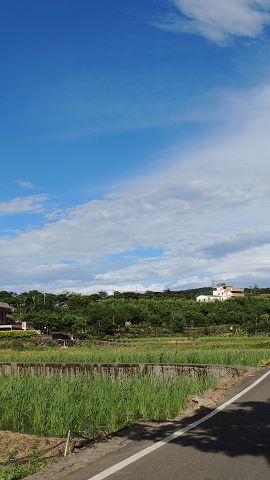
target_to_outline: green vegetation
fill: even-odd
[[[204,391],[217,386],[217,380],[208,376],[200,378],[185,377],[167,378],[155,378],[143,375],[127,378],[118,378],[100,375],[95,377],[85,374],[75,377],[57,374],[50,377],[35,376],[25,373],[6,375],[0,372],[0,398],[1,406],[0,429],[39,435],[48,435],[65,436],[68,429],[92,437],[111,432],[140,419],[165,420],[174,417],[184,409],[189,396],[199,394]],[[0,351],[0,362],[19,361],[33,362],[46,361],[62,362],[141,363],[204,363],[256,365],[270,362],[270,337],[239,336],[239,331],[226,337],[205,337],[193,339],[176,336],[170,336],[136,339],[135,345],[126,342],[126,346],[108,345],[100,346],[89,343],[89,347],[72,347],[65,349],[57,347],[34,346],[34,339],[29,340],[30,347],[27,348],[27,341],[15,340],[23,344],[19,350],[9,349]],[[10,460],[5,464],[0,465],[0,480],[18,480],[40,469],[43,461],[33,457],[25,463]],[[133,343],[135,339],[127,338]],[[120,339],[125,342],[126,337]]]
[[[34,336],[32,332],[0,332],[0,362],[58,362],[85,363],[89,362],[110,363],[194,363],[249,365],[256,366],[270,361],[270,324],[270,310],[269,291],[249,290],[246,299],[211,303],[198,303],[194,301],[197,294],[210,294],[209,288],[200,291],[170,292],[137,294],[133,292],[123,294],[116,292],[110,297],[104,292],[88,296],[69,293],[59,295],[45,294],[35,291],[18,294],[11,292],[0,292],[0,301],[10,303],[15,309],[14,320],[31,322],[34,327],[54,337],[65,339],[72,335],[79,344],[65,349],[61,348],[49,337]],[[217,381],[210,377],[196,379],[183,377],[163,379],[153,378],[140,375],[124,379],[102,376],[92,377],[86,374],[75,377],[56,374],[50,377],[32,376],[28,374],[6,375],[2,373],[0,377],[0,398],[1,406],[0,429],[35,434],[64,436],[68,429],[81,432],[90,437],[114,431],[139,419],[163,420],[174,417],[185,407],[188,397],[216,387]],[[18,480],[40,468],[40,461],[34,457],[21,464],[12,461],[0,466],[0,480]],[[125,346],[114,345],[109,342],[123,342]],[[99,346],[97,341],[104,340],[110,341]]]
[[[38,334],[36,330],[25,330],[27,331],[21,330],[10,330],[6,331],[0,331],[0,339],[11,338],[29,338]]]
[[[0,480],[19,480],[24,478],[27,476],[37,472],[47,464],[43,461],[40,461],[36,452],[34,452],[27,461],[23,463],[15,460],[11,457],[9,461],[5,462],[4,464],[0,464]]]
[[[74,432],[84,432],[91,437],[95,437],[103,432],[109,433],[118,429],[139,419],[164,420],[174,417],[183,410],[190,395],[199,394],[204,391],[217,386],[217,380],[208,376],[200,378],[180,377],[164,379],[140,375],[132,378],[113,378],[109,376],[102,376],[92,377],[86,374],[75,377],[55,374],[51,377],[31,376],[30,374],[10,375],[0,374],[0,400],[1,406],[0,429],[42,435],[49,435],[64,436],[69,428]]]
[[[99,346],[81,347],[72,347],[67,349],[51,348],[46,348],[38,350],[21,350],[17,351],[11,350],[0,350],[0,362],[73,362],[84,363],[88,362],[109,363],[195,363],[248,365],[255,366],[260,364],[269,362],[270,358],[270,338],[261,338],[251,337],[246,339],[242,338],[224,338],[220,339],[216,338],[206,338],[200,341],[192,342],[187,340],[176,345],[175,342],[162,345],[144,345],[120,347],[115,346],[97,347]]]
[[[149,292],[142,294],[131,292],[123,293],[115,292],[111,297],[104,292],[91,295],[83,295],[72,293],[67,293],[59,295],[49,294],[33,291],[18,294],[11,292],[0,292],[0,301],[7,302],[15,308],[14,319],[20,321],[24,320],[33,323],[34,327],[51,334],[61,334],[72,335],[76,338],[83,339],[104,338],[109,336],[116,338],[124,336],[133,338],[145,336],[155,336],[177,334],[195,336],[199,333],[206,335],[228,334],[232,328],[242,334],[270,333],[270,302],[268,296],[269,289],[257,289],[247,290],[247,295],[245,299],[231,300],[220,302],[200,303],[195,301],[197,293],[209,293],[209,289],[200,289],[181,292],[166,291],[161,293]]]
[[[270,362],[270,295],[270,289],[260,289],[256,286],[246,290],[246,299],[209,303],[199,303],[195,301],[197,294],[211,294],[211,288],[173,292],[168,290],[163,292],[127,293],[116,292],[110,297],[105,292],[89,295],[82,295],[73,293],[49,294],[33,291],[17,294],[13,292],[0,291],[0,301],[8,303],[14,307],[14,321],[31,323],[34,327],[49,335],[39,337],[35,331],[0,331],[0,362],[47,362],[152,363],[196,363],[248,365],[256,366]],[[163,420],[172,418],[184,409],[189,396],[217,387],[217,380],[208,376],[194,379],[189,377],[161,378],[140,375],[128,378],[118,378],[103,376],[92,377],[86,373],[77,377],[55,374],[51,377],[33,376],[27,373],[6,375],[0,373],[0,400],[1,406],[0,429],[49,436],[53,435],[64,436],[68,429],[93,437],[114,431],[139,419]],[[25,462],[11,458],[4,464],[0,464],[0,480],[18,480],[39,470],[44,463],[35,452]],[[64,349],[59,348],[53,338],[70,339],[71,335],[79,345]],[[106,344],[98,346],[96,341],[107,340]],[[115,346],[110,342],[118,342]]]

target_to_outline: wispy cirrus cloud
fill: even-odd
[[[32,182],[27,180],[19,179],[15,182],[20,186],[20,187],[24,189],[28,189],[31,190],[35,188]]]
[[[22,197],[17,197],[10,200],[4,202],[0,202],[0,215],[13,215],[23,213],[40,213],[44,211],[44,202],[47,200],[48,196],[43,194],[33,195]]]
[[[242,37],[254,38],[262,34],[265,27],[270,24],[270,0],[183,0],[170,0],[175,10],[154,22],[159,28],[176,33],[187,33],[196,34],[206,38],[218,44],[223,45],[227,44],[231,38]]]

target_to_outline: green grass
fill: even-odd
[[[242,344],[254,342],[261,346],[265,344],[270,345],[270,337],[268,336],[261,337],[253,336],[237,336],[232,335],[228,336],[208,336],[191,338],[189,337],[176,336],[144,337],[137,337],[133,338],[123,337],[115,339],[115,342],[120,342],[130,344],[157,345],[171,345],[179,343],[188,345],[189,344],[194,344],[194,343],[203,345],[206,344],[219,342],[224,345],[236,344],[240,345]]]
[[[46,462],[40,460],[34,455],[32,455],[27,462],[23,463],[16,461],[9,461],[4,464],[0,465],[0,480],[19,480],[24,478],[27,476],[37,472],[46,465]]]
[[[104,376],[94,381],[87,377],[82,381],[83,377],[73,378],[55,376],[51,379],[39,377],[1,377],[0,390],[0,400],[5,410],[1,414],[0,428],[5,428],[17,431],[62,434],[69,428],[82,430],[88,427],[95,436],[103,424],[106,431],[111,431],[142,416],[148,418],[161,418],[175,415],[181,406],[181,396],[174,393],[166,397],[163,390],[175,392],[174,388],[181,390],[182,386],[177,383],[183,379],[171,380],[173,385],[164,380],[154,383],[152,379],[132,378],[124,383],[112,378],[107,378],[104,385]],[[106,363],[190,363],[245,365],[256,366],[270,361],[269,337],[263,339],[254,337],[240,338],[225,338],[196,339],[197,346],[186,340],[185,344],[177,346],[172,344],[122,347],[73,347],[68,349],[54,348],[38,350],[4,351],[0,349],[0,361],[12,362],[60,362],[83,363],[91,362]],[[111,398],[117,398],[119,390],[126,392],[126,397],[115,401],[116,407],[110,410]],[[142,409],[147,397],[150,402],[146,410]],[[148,393],[144,396],[138,397],[148,387]],[[50,412],[44,424],[45,412]],[[27,379],[32,388],[26,388]],[[29,391],[34,393],[29,400]],[[108,385],[110,394],[105,393]],[[61,420],[63,411],[65,420]],[[136,403],[139,407],[136,414]],[[84,404],[86,409],[79,407]],[[128,405],[133,405],[130,411]],[[14,411],[14,423],[12,417]]]
[[[187,337],[179,336],[171,336],[165,335],[167,336],[151,337],[113,337],[109,339],[109,340],[117,342],[134,343],[151,344],[161,344],[173,342],[178,341],[187,341],[191,340]]]
[[[65,436],[68,428],[75,432],[83,432],[90,437],[95,437],[103,433],[112,432],[139,419],[164,420],[173,418],[184,409],[189,396],[199,394],[205,390],[217,387],[217,380],[207,376],[197,379],[189,377],[180,377],[164,379],[141,375],[124,379],[102,376],[92,377],[86,373],[77,377],[55,374],[51,377],[33,376],[27,373],[6,375],[0,373],[0,402],[1,406],[0,429],[39,435]],[[0,350],[0,362],[72,362],[85,363],[89,362],[110,363],[193,363],[252,365],[256,366],[270,361],[270,337],[232,337],[205,337],[193,339],[178,337],[157,337],[145,339],[136,339],[136,346],[119,347],[115,346],[106,346],[74,347],[66,349],[40,347],[40,350],[23,347],[19,350]],[[0,465],[0,480],[18,480],[38,470],[42,466],[39,460],[31,459],[25,464],[12,464]]]
[[[6,331],[0,331],[0,339],[4,339],[9,338],[13,339],[14,338],[30,338],[34,336],[37,336],[37,331],[35,330],[25,330],[27,331],[21,330],[8,330]]]
[[[188,377],[162,378],[156,378],[143,375],[130,378],[115,378],[108,376],[102,376],[92,377],[86,374],[75,377],[56,374],[50,377],[34,376],[27,374],[14,374],[10,375],[0,374],[0,402],[1,406],[0,429],[32,434],[64,436],[69,428],[74,432],[84,432],[94,438],[102,432],[112,432],[139,419],[164,420],[172,418],[183,410],[190,395],[197,395],[204,391],[217,386],[217,380],[208,376],[197,378]]]
[[[0,350],[0,362],[72,362],[85,363],[89,362],[104,363],[197,363],[239,365],[245,365],[256,366],[260,364],[269,362],[270,358],[269,339],[267,344],[259,341],[251,345],[240,343],[237,346],[229,342],[219,345],[210,345],[208,342],[203,345],[194,346],[170,345],[159,346],[159,345],[127,347],[99,347],[95,346],[87,348],[85,347],[74,347],[67,349],[54,348],[37,351],[36,350],[6,351]]]

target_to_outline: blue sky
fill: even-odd
[[[269,284],[270,263],[269,190],[269,160],[270,82],[269,78],[270,38],[270,0],[204,0],[120,0],[110,1],[66,0],[60,3],[53,0],[2,0],[0,9],[1,89],[0,113],[1,117],[0,248],[2,271],[0,288],[17,291],[35,288],[53,291],[71,290],[79,292],[181,288],[211,284],[213,280],[225,280],[246,286],[255,282],[262,286]]]

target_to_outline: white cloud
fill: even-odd
[[[29,189],[31,190],[35,188],[32,182],[27,180],[19,179],[18,178],[17,183],[21,188],[25,189]]]
[[[248,285],[254,283],[266,282],[270,275],[270,226],[269,217],[270,195],[269,129],[270,119],[270,86],[268,85],[243,93],[225,96],[223,113],[228,119],[223,121],[223,131],[215,130],[200,142],[193,138],[193,147],[185,152],[176,147],[174,152],[164,156],[163,168],[147,177],[136,179],[117,192],[107,195],[104,199],[91,201],[63,212],[62,218],[49,223],[42,228],[19,233],[15,238],[0,238],[1,277],[6,281],[0,288],[23,290],[31,288],[43,288],[56,291],[66,289],[85,292],[101,290],[150,289],[158,289],[210,284],[212,278]],[[147,257],[121,258],[140,247],[150,251]],[[17,211],[22,201],[17,199],[11,209]],[[151,258],[151,248],[163,252]],[[118,265],[118,256],[123,264]]]
[[[36,195],[21,197],[17,197],[10,200],[4,202],[0,202],[0,215],[12,215],[22,213],[41,213],[44,209],[43,204],[47,199],[47,195],[39,194],[41,195]]]
[[[183,32],[197,34],[219,44],[225,44],[232,37],[246,37],[253,38],[259,36],[270,22],[270,0],[171,0],[171,2],[178,11],[178,13],[169,14],[164,18],[155,23],[158,27],[175,32]]]

